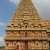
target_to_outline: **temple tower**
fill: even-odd
[[[22,50],[49,50],[50,46],[50,42],[49,44],[50,40],[50,35],[49,37],[50,33],[50,29],[49,25],[50,27],[50,22],[48,21],[46,21],[42,20],[38,14],[37,10],[35,9],[34,5],[31,0],[21,0],[20,3],[17,8],[13,16],[7,26],[6,32],[5,43],[5,50],[15,50],[13,49]]]

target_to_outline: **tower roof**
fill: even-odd
[[[41,26],[45,26],[44,23],[39,16],[36,9],[35,9],[34,5],[31,0],[21,0],[20,3],[17,8],[10,22],[9,22],[7,30],[11,29],[12,30],[34,30],[35,28],[34,29],[35,25],[38,29],[40,25],[41,28]]]
[[[23,19],[27,18],[25,19],[31,18],[36,19],[40,19],[40,18],[34,5],[31,0],[21,0],[14,14],[14,17],[11,18],[25,18]]]

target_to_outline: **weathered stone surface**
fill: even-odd
[[[5,49],[12,50],[13,50],[18,46],[19,46],[18,49],[21,50],[49,50],[50,46],[50,20],[42,20],[39,16],[37,11],[34,6],[34,5],[31,0],[21,0],[21,1],[14,14],[12,18],[8,24],[6,31],[5,44]]]

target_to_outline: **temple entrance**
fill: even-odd
[[[25,41],[25,50],[28,50],[28,41]]]
[[[28,42],[29,41],[25,40],[25,50],[28,50]],[[25,37],[27,37],[27,32],[25,32]]]

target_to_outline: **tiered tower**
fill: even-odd
[[[50,41],[49,43],[50,39],[50,35],[49,37],[50,33],[50,22],[47,20],[45,21],[40,18],[37,12],[37,11],[34,6],[31,0],[21,0],[19,5],[18,6],[18,7],[15,12],[12,18],[8,24],[6,31],[5,44],[5,50],[15,50],[13,49],[22,50],[49,50],[50,46]]]

